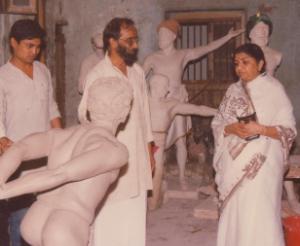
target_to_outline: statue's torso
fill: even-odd
[[[183,68],[184,70],[183,64],[184,52],[180,50],[175,50],[172,54],[168,55],[165,54],[161,51],[156,52],[147,58],[146,62],[150,64],[150,66],[153,70],[154,73],[156,73],[164,75],[169,78],[169,81],[170,87],[176,87],[181,85],[182,83],[182,78]]]

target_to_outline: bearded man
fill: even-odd
[[[127,18],[113,18],[106,26],[103,33],[103,47],[105,54],[105,58],[100,62],[89,72],[83,85],[84,91],[79,107],[79,120],[82,122],[87,121],[87,93],[88,89],[97,79],[105,77],[116,77],[126,80],[132,86],[134,93],[132,108],[127,121],[117,134],[117,139],[127,147],[129,152],[129,160],[127,165],[121,169],[117,182],[107,195],[107,199],[101,207],[94,223],[94,231],[91,245],[120,246],[145,246],[146,209],[146,198],[147,190],[152,189],[152,184],[151,169],[154,165],[153,155],[151,153],[151,143],[153,140],[150,124],[150,117],[148,99],[145,78],[143,70],[140,66],[136,64],[138,51],[138,41],[137,30],[132,20]]]

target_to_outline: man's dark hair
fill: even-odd
[[[14,38],[18,43],[21,41],[25,39],[30,39],[39,38],[41,41],[42,46],[43,46],[45,41],[44,39],[46,34],[44,29],[41,27],[37,21],[29,19],[22,19],[17,21],[16,21],[11,28],[9,35],[9,39]]]
[[[235,49],[234,53],[233,54],[233,60],[238,53],[244,53],[255,59],[258,64],[261,61],[265,62],[264,63],[260,73],[264,73],[266,70],[266,62],[264,54],[262,50],[258,45],[252,43],[248,43],[244,44]]]
[[[134,21],[128,18],[123,18],[115,17],[117,18],[113,18],[106,26],[103,32],[103,48],[104,52],[107,52],[109,49],[109,39],[112,38],[116,40],[117,40],[120,38],[120,34],[121,28],[127,28],[133,26],[134,26]]]

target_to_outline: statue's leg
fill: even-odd
[[[288,202],[292,210],[297,213],[300,214],[300,204],[297,197],[295,193],[293,181],[284,181],[284,186],[287,193]]]
[[[165,154],[164,153],[164,145],[159,145],[156,141],[157,146],[159,147],[154,156],[155,160],[155,168],[153,178],[153,183],[152,196],[148,198],[148,209],[152,210],[157,209],[161,205],[163,197],[161,186],[162,186],[163,173],[164,169]]]
[[[181,187],[181,188],[186,189],[187,187],[187,185],[185,177],[185,170],[187,159],[187,151],[186,140],[186,136],[185,136],[178,139],[175,144],[176,144],[176,153],[177,161],[179,169],[179,179]]]
[[[43,246],[67,246],[65,245],[79,246],[88,245],[89,237],[89,222],[81,217],[80,215],[75,212],[67,210],[55,210],[51,212],[51,213],[43,229],[42,238]]]

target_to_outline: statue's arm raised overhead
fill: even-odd
[[[111,141],[106,138],[102,138],[98,137],[97,141],[93,140],[85,144],[85,146],[80,153],[76,154],[68,161],[54,168],[29,173],[15,180],[2,185],[0,192],[0,199],[5,199],[24,194],[43,191],[54,188],[67,183],[79,181],[94,177],[103,173],[117,169],[126,163],[128,159],[128,153],[126,147],[122,144],[115,141]],[[32,138],[36,138],[36,136],[31,136],[21,141],[22,151],[20,151],[16,148],[11,148],[10,152],[7,151],[3,156],[8,163],[12,161],[6,157],[13,155],[20,162],[31,150],[33,146],[29,143],[37,144]],[[41,140],[44,134],[40,134],[40,138]]]
[[[207,45],[200,46],[195,48],[189,49],[186,50],[186,54],[183,63],[184,68],[187,64],[187,63],[191,61],[199,58],[207,54],[208,53],[217,49],[223,45],[231,39],[239,35],[245,31],[245,29],[242,29],[234,30],[232,27],[227,34],[227,35],[224,36],[207,44]]]

